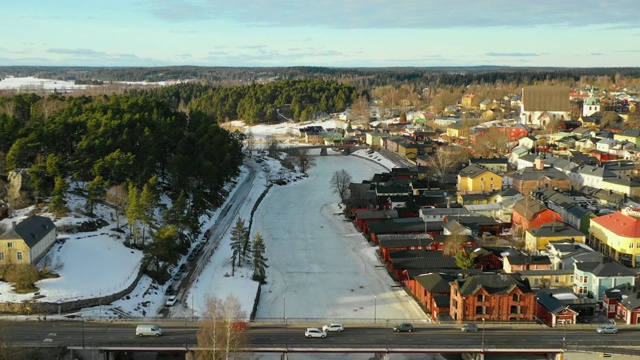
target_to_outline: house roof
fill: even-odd
[[[575,265],[578,270],[590,273],[598,277],[625,277],[636,276],[637,272],[615,261],[613,261],[606,257],[603,257],[601,262],[586,262],[576,263]]]
[[[399,217],[396,209],[388,210],[384,209],[382,210],[361,210],[356,212],[356,217],[359,219],[394,219]]]
[[[432,244],[433,241],[430,235],[424,234],[382,234],[378,236],[378,240],[381,248],[408,247],[426,247]]]
[[[619,236],[629,238],[640,238],[640,218],[633,217],[625,214],[621,211],[616,211],[616,212],[591,219],[591,223],[595,223]]]
[[[17,223],[15,227],[9,230],[0,236],[0,239],[13,239],[20,238],[24,240],[27,245],[31,248],[35,245],[54,229],[55,229],[55,226],[51,220],[47,217],[34,215],[29,217],[18,223]]]
[[[563,222],[556,221],[544,224],[537,228],[526,230],[530,233],[535,237],[564,237],[568,238],[573,237],[585,237],[586,235],[582,232]]]
[[[522,99],[524,107],[524,111],[570,111],[569,91],[569,87],[561,86],[528,86],[523,88],[523,94]]]
[[[532,291],[527,281],[520,278],[520,276],[515,274],[484,274],[480,275],[473,275],[463,279],[456,280],[459,291],[462,295],[472,295],[483,289],[490,294],[507,294],[517,288],[524,293],[531,293]]]
[[[529,196],[528,196],[523,199],[517,202],[514,206],[513,210],[517,212],[523,216],[527,220],[532,219],[534,215],[539,213],[545,210],[548,210],[546,206],[539,201]]]
[[[498,175],[494,173],[491,171],[479,166],[475,165],[472,164],[462,169],[458,172],[459,176],[464,178],[467,177],[471,178],[475,178],[485,173],[495,174],[497,177]]]
[[[515,265],[538,264],[549,265],[551,264],[549,257],[545,255],[527,255],[520,253],[512,254],[506,257],[510,264]]]
[[[637,308],[640,307],[640,291],[636,291],[630,294],[629,294],[620,301],[620,304],[626,308],[628,310],[632,310]]]
[[[400,258],[392,250],[390,254],[392,266],[396,269],[402,270],[407,269],[423,269],[426,271],[429,269],[444,268],[455,269],[459,268],[454,257],[444,257],[441,251],[427,251],[424,253],[432,253],[425,257],[408,257]],[[406,252],[401,254],[406,256]]]
[[[439,293],[443,293],[450,294],[450,282],[456,279],[456,276],[450,274],[436,273],[428,273],[430,274],[425,274],[414,277],[414,280],[423,287],[426,291],[430,292]]]
[[[536,301],[544,308],[551,313],[555,314],[569,307],[563,303],[559,300],[555,298],[552,294],[545,292],[539,292],[536,297]]]

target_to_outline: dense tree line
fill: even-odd
[[[236,119],[242,119],[249,123],[278,121],[278,110],[288,108],[295,121],[305,121],[320,113],[333,113],[342,111],[359,97],[354,86],[342,85],[334,81],[327,81],[320,79],[315,80],[286,80],[270,82],[265,84],[255,84],[231,88],[217,87],[210,90],[202,96],[190,103],[188,107],[190,111],[200,111],[212,117],[220,122]]]
[[[96,203],[105,201],[112,206],[117,216],[125,212],[130,221],[128,238],[132,244],[145,249],[145,263],[157,277],[163,277],[170,263],[178,260],[175,254],[186,252],[189,242],[198,236],[201,225],[199,220],[206,211],[220,205],[226,197],[224,185],[238,174],[242,159],[242,143],[237,136],[221,128],[206,114],[196,110],[188,114],[174,110],[167,100],[141,95],[126,95],[65,97],[55,93],[46,97],[30,94],[22,94],[0,99],[0,172],[5,174],[16,169],[25,169],[29,180],[28,184],[32,197],[50,198],[50,210],[60,212],[65,212],[64,194],[69,190],[82,192],[86,199],[85,210],[91,214]],[[167,209],[160,220],[152,210],[158,208],[160,191],[172,200],[164,205]]]

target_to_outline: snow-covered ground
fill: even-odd
[[[362,322],[406,320],[426,321],[424,314],[402,289],[396,287],[376,257],[375,250],[354,227],[340,215],[339,198],[330,188],[329,181],[335,170],[346,169],[356,183],[369,178],[374,174],[393,168],[394,164],[377,153],[370,154],[362,150],[348,156],[329,151],[329,156],[315,156],[316,166],[310,169],[308,178],[292,177],[288,185],[271,187],[255,215],[250,237],[259,232],[265,240],[268,260],[267,283],[263,287],[257,314],[257,320],[279,320],[285,317],[292,321],[317,321],[319,325],[327,321]],[[122,235],[112,230],[116,224],[111,220],[110,209],[99,206],[95,211],[110,224],[92,233],[66,234],[67,240],[51,249],[45,262],[59,274],[60,278],[41,280],[36,284],[44,297],[41,302],[93,297],[122,289],[133,281],[142,256],[141,252],[124,247]],[[235,276],[231,277],[229,235],[228,231],[213,256],[209,258],[190,288],[182,296],[183,301],[171,308],[171,316],[199,316],[205,311],[207,299],[214,296],[224,300],[231,293],[240,300],[246,313],[250,313],[253,308],[257,285],[251,278],[249,266],[236,268]],[[164,287],[143,276],[134,291],[121,300],[82,310],[83,317],[110,318],[126,314],[136,317],[156,317],[165,303]],[[253,163],[255,157],[247,163],[259,169],[269,166],[270,172],[259,171],[246,198],[240,206],[237,216],[248,222],[253,205],[266,188],[266,176],[280,171],[280,163],[269,158],[260,165]],[[0,282],[0,301],[18,301],[34,296],[14,294],[9,284]],[[56,225],[81,222],[89,219],[77,216],[55,220]],[[205,229],[211,227],[220,213],[220,209],[204,219]],[[7,226],[25,216],[26,209],[1,222]],[[71,209],[81,208],[83,200],[72,196],[69,200]],[[366,359],[372,356],[350,354],[349,360]],[[248,175],[246,168],[235,183],[241,183]],[[342,355],[324,356],[318,358],[345,359]],[[261,128],[262,136],[266,136],[268,128]],[[270,359],[267,354],[260,359]]]
[[[74,81],[69,81],[46,79],[31,77],[7,77],[0,80],[0,90],[11,90],[34,91],[44,90],[45,91],[51,91],[55,90],[60,91],[67,91],[77,89],[83,89],[88,86],[82,85],[76,85]]]

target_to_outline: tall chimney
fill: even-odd
[[[540,170],[544,169],[544,160],[542,156],[538,156],[534,161],[534,165],[535,169]]]

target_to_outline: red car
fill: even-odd
[[[211,229],[208,229],[204,234],[205,237],[208,238],[211,236]]]
[[[235,330],[247,330],[249,325],[248,324],[247,322],[243,321],[237,321],[232,324],[232,329]]]

